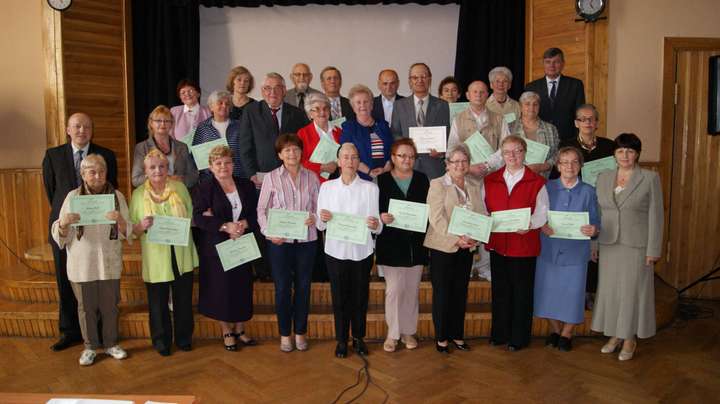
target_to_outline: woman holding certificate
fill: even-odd
[[[347,339],[352,325],[353,347],[359,355],[368,355],[368,348],[364,341],[369,290],[369,277],[373,259],[374,240],[371,234],[379,234],[382,230],[383,226],[379,219],[378,200],[379,194],[378,187],[373,183],[359,178],[357,171],[360,164],[360,160],[357,149],[352,143],[343,143],[338,152],[338,164],[341,172],[340,177],[323,183],[320,189],[317,205],[317,229],[321,231],[326,230],[325,253],[331,289],[337,345],[335,352],[335,357],[342,358],[347,357]]]
[[[357,119],[350,119],[342,124],[342,134],[340,140],[341,144],[349,142],[355,145],[358,151],[360,160],[359,173],[363,179],[374,179],[381,174],[389,171],[392,167],[390,159],[390,149],[393,142],[393,137],[387,122],[383,120],[376,121],[371,115],[373,106],[373,95],[371,90],[366,86],[359,84],[352,87],[348,95]]]
[[[624,133],[615,138],[615,157],[618,166],[616,170],[600,172],[597,181],[597,192],[601,215],[601,232],[598,238],[600,259],[599,264],[599,280],[593,314],[592,329],[611,337],[601,349],[601,353],[612,353],[622,344],[618,359],[622,361],[632,359],[637,345],[636,338],[649,338],[655,334],[654,264],[661,258],[664,220],[663,199],[658,173],[640,168],[638,162],[641,150],[641,141],[635,134]]]
[[[426,203],[430,180],[422,173],[412,169],[418,152],[412,139],[403,138],[394,142],[391,149],[393,167],[391,171],[378,176],[380,217],[385,226],[383,232],[377,237],[376,252],[376,266],[383,271],[386,282],[385,299],[385,317],[388,327],[388,334],[383,346],[386,352],[394,352],[399,338],[409,350],[418,346],[415,336],[419,312],[418,291],[424,265],[428,263],[428,251],[423,245],[427,224],[427,207]]]
[[[540,97],[537,93],[530,91],[526,91],[520,96],[519,101],[521,109],[520,119],[513,121],[509,126],[510,133],[540,144],[549,147],[543,159],[540,152],[537,156],[526,153],[526,159],[531,160],[526,166],[534,172],[543,175],[546,179],[554,165],[559,142],[559,136],[556,127],[551,123],[541,120],[539,116],[540,104]]]
[[[471,155],[467,146],[463,142],[451,147],[446,156],[446,174],[431,181],[427,198],[429,209],[429,224],[423,245],[430,249],[430,272],[433,290],[432,314],[435,330],[436,348],[438,352],[449,353],[449,340],[459,350],[467,351],[471,348],[464,340],[464,325],[468,287],[472,262],[473,253],[479,242],[465,235],[459,236],[448,233],[454,209],[459,208],[470,210],[477,213],[487,215],[485,204],[481,196],[482,184],[473,180],[469,173]]]
[[[590,238],[596,235],[599,227],[599,215],[595,190],[592,186],[580,181],[578,177],[583,161],[582,153],[574,147],[564,147],[558,151],[557,166],[560,171],[560,178],[549,181],[546,185],[549,197],[549,222],[541,228],[541,253],[537,260],[534,294],[534,316],[549,319],[552,331],[545,343],[563,351],[570,351],[574,326],[584,322],[585,293],[587,263],[591,258]]]
[[[229,351],[237,351],[237,341],[244,345],[256,345],[255,341],[244,334],[243,322],[249,321],[253,314],[253,288],[251,264],[248,262],[237,267],[227,268],[223,265],[216,245],[231,239],[235,240],[257,228],[256,217],[256,193],[254,185],[250,180],[233,176],[233,154],[228,146],[215,146],[208,156],[209,169],[213,176],[200,181],[193,191],[193,222],[197,229],[195,233],[200,259],[198,312],[219,322],[223,335],[225,349]]]
[[[192,307],[193,269],[198,266],[198,256],[190,232],[190,219],[192,212],[192,202],[187,189],[181,182],[170,179],[168,175],[168,158],[160,151],[154,148],[145,156],[144,164],[147,181],[133,191],[130,207],[130,217],[133,223],[133,234],[141,239],[142,255],[142,273],[147,289],[151,337],[154,348],[163,356],[170,356],[173,337],[177,347],[184,351],[192,350],[192,336],[194,325]],[[172,288],[173,321],[171,322],[168,306],[168,300]]]
[[[533,310],[533,293],[536,258],[540,253],[540,228],[547,222],[548,194],[545,185],[545,179],[524,165],[527,146],[524,138],[516,135],[509,135],[501,141],[500,150],[505,166],[485,177],[483,195],[486,206],[493,218],[493,231],[485,248],[490,251],[492,285],[492,324],[490,344],[495,345],[507,345],[508,351],[516,351],[530,344]]]
[[[98,154],[89,154],[80,164],[81,186],[67,194],[58,219],[52,224],[51,235],[60,248],[67,248],[67,274],[73,291],[78,301],[78,316],[85,347],[79,359],[80,365],[87,366],[93,364],[96,356],[96,350],[104,346],[106,353],[117,359],[123,359],[128,355],[118,344],[118,303],[120,299],[120,279],[122,268],[122,241],[128,234],[128,210],[124,196],[105,180],[107,170],[104,158]],[[97,328],[102,319],[102,344]]]
[[[209,142],[223,139],[225,145],[229,146],[233,153],[233,171],[232,175],[236,177],[247,178],[243,170],[239,159],[238,146],[240,125],[238,121],[230,118],[230,113],[232,102],[232,97],[229,92],[221,90],[217,90],[212,92],[208,98],[208,106],[212,112],[212,116],[199,124],[192,142],[193,147]],[[197,167],[202,170],[207,167],[207,161],[197,161],[197,154],[193,149],[193,154]]]
[[[322,139],[325,140],[320,147],[331,146],[330,140],[335,144],[334,147],[339,147],[341,132],[340,127],[329,125],[330,111],[330,101],[324,94],[318,93],[312,93],[307,96],[304,106],[306,112],[311,119],[311,123],[300,129],[297,134],[303,144],[302,151],[302,165],[309,170],[315,173],[321,183],[327,180],[331,174],[337,170],[336,157],[336,153],[332,154],[334,158],[332,160],[328,159],[324,159],[324,163],[316,162],[317,158],[314,154]],[[329,153],[322,153],[322,156],[327,156]]]
[[[176,140],[181,141],[187,136],[193,133],[199,124],[211,116],[209,108],[199,104],[201,94],[201,90],[197,83],[187,79],[182,79],[177,86],[177,96],[182,101],[182,105],[172,107],[171,111],[175,124],[173,128],[173,135]]]
[[[257,215],[260,231],[268,238],[267,246],[275,289],[275,304],[280,335],[280,351],[291,352],[294,348],[290,337],[294,327],[295,339],[295,346],[300,352],[308,349],[306,336],[310,299],[311,280],[317,246],[317,231],[315,227],[315,215],[320,184],[316,175],[301,165],[301,158],[303,151],[303,142],[294,134],[284,134],[279,136],[275,143],[275,149],[283,165],[266,175],[261,188],[257,209]]]

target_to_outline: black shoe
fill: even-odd
[[[187,352],[192,350],[192,348],[191,344],[186,344],[188,345],[178,345],[178,348],[183,351],[185,351]]]
[[[522,349],[520,346],[512,344],[510,344],[507,346],[507,350],[511,352],[515,352],[520,350]]]
[[[436,344],[436,350],[441,353],[449,354],[449,347],[448,345],[444,346],[441,346],[437,341]]]
[[[158,353],[162,356],[170,356],[171,354],[171,353],[170,349],[161,349],[163,350],[158,350]]]
[[[338,342],[336,346],[335,352],[335,356],[338,358],[346,358],[348,353],[347,344],[346,342]]]
[[[465,342],[461,344],[459,344],[453,340],[452,342],[456,349],[463,351],[470,351],[471,349],[469,345]]]
[[[367,356],[369,353],[368,348],[363,339],[361,338],[353,338],[353,348],[356,353],[360,355]]]
[[[572,342],[571,338],[561,337],[559,339],[557,347],[560,351],[568,352],[571,351],[572,347]]]
[[[233,351],[237,351],[237,342],[233,344],[229,345],[228,345],[223,342],[223,343],[225,350],[235,352]],[[234,337],[233,333],[223,334],[223,338],[228,338],[233,337],[235,341],[237,341]]]
[[[56,352],[64,350],[72,346],[80,344],[82,341],[82,339],[78,337],[74,337],[66,335],[62,335],[57,342],[50,347],[51,350]]]
[[[495,346],[505,345],[505,343],[503,342],[498,341],[494,339],[490,338],[488,342],[490,345]]]
[[[237,340],[241,345],[246,346],[255,346],[258,344],[256,340],[253,339],[248,337],[249,338],[248,340],[244,340],[240,337],[245,335],[245,331],[243,331],[239,333],[233,333],[233,336],[235,336]]]
[[[559,347],[558,346],[558,342],[560,338],[560,335],[554,332],[553,332],[546,338],[545,342],[545,346]]]

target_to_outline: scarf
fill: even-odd
[[[114,197],[114,202],[115,210],[119,212],[119,205],[117,197],[115,194],[115,190],[113,186],[107,181],[105,185],[101,191],[96,193],[91,191],[87,186],[87,185],[84,181],[78,188],[78,195],[108,194],[112,194]],[[111,226],[109,237],[110,240],[118,240],[118,227],[117,222]],[[76,230],[76,235],[78,242],[84,234],[84,226],[78,226]]]
[[[145,215],[152,216],[158,214],[158,209],[159,205],[167,201],[170,205],[172,216],[179,217],[188,217],[188,213],[182,200],[175,190],[174,187],[167,183],[162,193],[158,194],[154,190],[148,179],[144,184],[143,202]]]

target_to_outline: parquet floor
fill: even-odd
[[[576,338],[574,352],[565,353],[542,347],[542,339],[535,339],[529,349],[513,353],[486,345],[487,339],[470,340],[474,350],[442,356],[435,351],[431,341],[425,340],[417,351],[400,350],[393,354],[383,353],[380,341],[370,344],[370,369],[372,380],[388,392],[390,403],[542,402],[553,403],[617,403],[674,402],[703,403],[720,402],[720,302],[701,302],[714,310],[713,318],[679,322],[660,331],[657,336],[640,344],[635,360],[622,363],[613,355],[599,354],[604,338]],[[234,353],[224,351],[216,340],[197,340],[193,352],[175,352],[170,358],[162,358],[151,349],[148,339],[135,339],[123,341],[131,356],[122,362],[102,355],[93,367],[80,368],[77,363],[80,346],[56,354],[48,350],[51,339],[33,338],[0,338],[0,392],[138,394],[186,394],[198,396],[202,403],[331,403],[343,388],[354,383],[363,361],[355,355],[343,360],[333,358],[334,343],[330,341],[313,341],[308,352],[281,353],[274,341]],[[386,396],[378,387],[372,385],[355,403],[382,403]],[[347,402],[362,389],[354,388],[339,401]]]

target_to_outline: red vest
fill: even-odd
[[[484,177],[485,199],[486,206],[489,213],[496,211],[530,207],[534,213],[537,195],[545,183],[545,179],[526,167],[523,177],[513,188],[512,192],[508,196],[508,189],[503,176],[505,168],[496,171]],[[534,229],[522,235],[515,233],[491,233],[489,241],[486,246],[486,250],[492,250],[504,256],[515,257],[531,257],[540,255],[540,246],[539,229]]]

